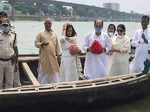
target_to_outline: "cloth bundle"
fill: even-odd
[[[80,52],[80,48],[75,44],[71,44],[69,47],[69,51],[71,55],[74,55],[79,53]]]
[[[99,54],[103,52],[104,48],[98,40],[94,40],[90,48],[92,53]]]

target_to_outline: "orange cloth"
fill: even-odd
[[[69,48],[69,50],[70,54],[74,55],[79,53],[80,52],[80,48],[75,44],[71,44]]]

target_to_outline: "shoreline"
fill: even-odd
[[[47,18],[50,18],[54,21],[71,21],[78,22],[78,21],[82,22],[86,22],[93,21],[97,19],[101,19],[105,22],[140,22],[140,20],[136,19],[137,20],[129,19],[112,19],[98,18],[83,17],[48,17],[44,16],[46,17],[32,16],[14,16],[15,20],[14,18],[14,21],[43,21]],[[11,16],[9,16],[10,20],[13,20]]]

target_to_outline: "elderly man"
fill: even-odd
[[[102,32],[103,26],[103,21],[101,20],[97,20],[94,22],[94,26],[95,30],[93,33],[91,33],[85,37],[85,42],[84,49],[87,53],[86,52],[86,57],[84,70],[84,74],[89,78],[95,78],[104,77],[108,75],[107,68],[107,58],[106,53],[108,53],[111,48],[112,45],[111,40],[111,39],[107,37],[107,35]],[[94,52],[92,51],[92,47],[91,47],[93,43],[96,39],[97,43],[102,44],[100,45],[104,48],[103,49],[101,53]]]
[[[55,32],[51,29],[52,23],[53,22],[49,19],[47,19],[47,21],[46,19],[44,23],[45,29],[45,30],[39,33],[35,41],[35,45],[38,49],[39,47],[39,54],[40,58],[39,63],[39,74],[38,79],[41,84],[52,83],[60,82],[59,81],[59,65],[61,52],[59,42]]]
[[[131,73],[135,73],[142,72],[144,69],[144,62],[148,57],[148,50],[150,46],[150,30],[148,29],[149,21],[149,17],[147,16],[143,16],[141,20],[142,29],[139,29],[135,34],[135,35],[132,40],[131,45],[134,47],[136,47],[135,56],[130,65],[130,71]]]
[[[15,50],[17,47],[16,43],[15,38],[10,31],[10,27],[8,23],[2,23],[1,29],[2,31],[0,33],[0,66],[1,64],[0,69],[0,89],[5,88],[11,88],[13,87],[14,73],[14,66],[16,61],[14,60],[16,60],[15,55]],[[4,80],[5,78],[5,82]]]

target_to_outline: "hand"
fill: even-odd
[[[121,53],[128,53],[128,50],[122,50]]]
[[[18,70],[18,64],[15,64],[14,71],[15,72],[19,71]]]
[[[44,42],[40,45],[42,46],[46,46],[50,43],[47,42]]]
[[[142,37],[145,43],[148,43],[148,41],[145,36],[143,32]]]
[[[59,54],[57,57],[58,64],[60,65],[61,63],[61,56]]]
[[[109,55],[112,55],[113,53],[114,52],[110,52]]]
[[[106,48],[105,49],[104,47],[103,52],[106,52]]]
[[[110,50],[107,54],[107,55],[111,55],[110,56],[114,53]]]
[[[121,51],[116,49],[116,52],[121,53]]]
[[[111,50],[109,51],[111,52],[116,52],[121,53],[121,51],[117,49],[116,50],[113,46]]]
[[[81,51],[79,47],[76,47],[72,48],[72,49],[70,53],[72,55],[76,55],[80,53]]]

